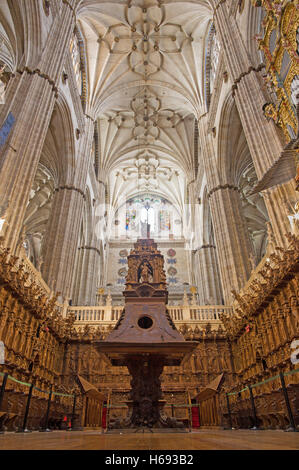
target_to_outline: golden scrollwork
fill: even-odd
[[[263,31],[263,37],[258,39],[258,44],[264,55],[266,70],[266,74],[265,81],[272,98],[272,103],[267,103],[264,108],[264,112],[266,117],[273,120],[283,131],[287,143],[294,139],[298,131],[298,127],[296,113],[296,104],[298,103],[299,77],[299,57],[298,53],[299,45],[299,30],[298,26],[299,22],[299,0],[292,1],[288,0],[253,0],[253,6],[262,6],[265,10],[265,16],[262,23]]]

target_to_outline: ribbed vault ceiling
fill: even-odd
[[[140,191],[158,192],[176,203],[182,203],[184,196],[184,181],[194,179],[193,157],[194,147],[194,120],[202,111],[202,87],[205,37],[212,13],[208,1],[144,0],[126,0],[112,1],[84,0],[79,12],[78,21],[85,45],[89,101],[96,111],[99,129],[99,146],[101,169],[104,175],[109,177],[111,201],[114,206],[120,193],[130,197]]]

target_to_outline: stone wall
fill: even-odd
[[[168,285],[170,305],[180,305],[186,287],[184,283],[189,284],[190,270],[188,264],[188,252],[183,241],[169,241],[157,240],[158,246],[164,258],[164,268]],[[109,244],[109,252],[107,265],[109,266],[107,274],[107,283],[111,292],[115,304],[121,304],[123,299],[121,294],[125,284],[127,268],[127,255],[133,247],[133,242],[111,241]]]

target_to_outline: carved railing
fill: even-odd
[[[119,319],[122,311],[124,307],[108,305],[102,306],[68,306],[67,302],[61,304],[56,300],[55,305],[57,309],[62,315],[63,319],[72,314],[75,319],[75,327],[88,325],[98,327],[106,327],[113,326]],[[211,324],[212,329],[217,329],[221,323],[220,316],[224,314],[229,316],[233,314],[233,308],[224,306],[214,306],[185,305],[181,306],[167,306],[167,309],[173,321],[179,326],[185,323],[195,326],[197,324],[201,325]],[[27,257],[23,249],[21,252],[21,258],[23,266],[23,270],[29,274],[29,280],[36,283],[48,297],[52,297],[53,293],[42,277],[41,273],[39,272]]]
[[[231,315],[233,314],[233,307],[217,306],[191,306],[186,308],[189,310],[190,320],[202,321],[207,322],[207,321],[212,322],[217,321],[217,322],[221,321],[219,316],[224,313]],[[170,313],[171,315],[171,310]]]
[[[188,305],[186,306],[168,306],[167,309],[170,316],[175,323],[179,325],[184,323],[193,324],[205,324],[210,323],[213,329],[213,326],[218,327],[221,322],[220,317],[222,314],[231,315],[233,314],[233,308],[224,306],[204,306]],[[67,313],[75,316],[75,322],[74,326],[77,327],[88,325],[93,326],[103,326],[114,325],[119,318],[124,307],[120,306],[72,306],[68,308]]]
[[[51,295],[51,290],[47,283],[43,279],[41,274],[26,256],[25,250],[22,249],[20,253],[21,258],[24,265],[24,271],[26,271],[30,276],[30,280],[35,282],[44,290],[45,294]]]
[[[269,257],[271,254],[271,247],[268,245],[266,254],[264,255],[255,268],[251,270],[250,276],[244,285],[243,285],[241,290],[245,292],[249,287],[251,284],[258,276],[259,271],[261,271],[267,264],[272,263]],[[238,307],[238,303],[235,298],[233,302],[233,306],[234,308]]]
[[[52,297],[54,294],[48,285],[44,280],[40,272],[27,257],[24,249],[21,249],[20,253],[21,261],[22,262],[24,271],[29,274],[29,280],[36,283],[44,292],[46,296]],[[58,310],[62,315],[64,317],[66,317],[67,308],[69,303],[62,304],[56,301],[55,305]]]
[[[118,320],[122,311],[124,307],[122,306],[72,306],[68,308],[68,314],[73,314],[75,317],[75,324],[81,324],[79,325],[87,324],[102,325],[114,323]]]
[[[255,319],[272,301],[274,295],[278,297],[279,292],[284,285],[287,289],[285,300],[281,299],[279,305],[287,305],[293,316],[293,321],[298,322],[298,304],[297,295],[299,252],[299,239],[294,234],[288,233],[285,236],[289,243],[288,249],[276,247],[276,251],[271,253],[261,269],[259,265],[255,271],[255,276],[251,276],[247,283],[239,293],[232,291],[235,298],[234,307],[235,316],[232,322],[231,316],[222,315],[221,318],[228,333],[234,337],[238,336],[239,332],[251,323],[257,328]],[[271,318],[273,313],[269,312]]]
[[[195,325],[203,326],[210,322],[212,330],[217,329],[222,323],[220,318],[222,314],[230,316],[233,314],[233,307],[229,307],[221,305],[219,306],[181,305],[183,306],[167,306],[168,313],[178,327],[187,324],[194,329]],[[56,301],[55,305],[64,318],[69,315],[73,315],[75,319],[75,328],[82,326],[89,325],[95,327],[112,327],[119,319],[122,311],[124,307],[108,305],[102,306],[70,306],[66,303],[62,304]],[[31,281],[34,281],[44,292],[50,298],[53,294],[47,284],[43,279],[40,273],[22,251],[21,256],[24,267],[24,271],[28,273]]]

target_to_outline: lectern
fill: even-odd
[[[164,403],[162,399],[162,392],[160,379],[164,366],[180,365],[183,359],[188,357],[193,349],[197,346],[196,342],[185,341],[183,336],[178,332],[166,308],[168,296],[164,266],[164,259],[153,239],[139,239],[128,257],[128,271],[124,293],[125,301],[125,307],[118,322],[106,339],[99,345],[101,352],[105,353],[113,366],[127,366],[132,379],[129,404],[129,416],[122,422],[117,422],[115,426],[123,428],[129,427],[172,428],[183,426],[174,418],[167,417],[161,413]]]

